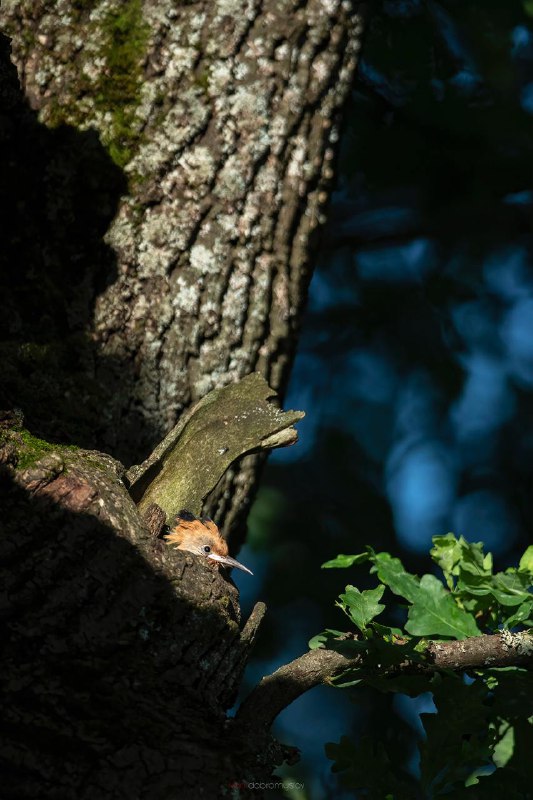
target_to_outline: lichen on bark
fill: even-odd
[[[255,0],[202,0],[192,3],[104,0],[39,5],[25,0],[4,3],[0,18],[13,39],[13,53],[27,97],[45,125],[66,122],[84,130],[96,129],[109,152],[123,165],[130,182],[105,238],[117,264],[114,276],[94,297],[94,312],[87,330],[97,349],[93,385],[106,388],[105,447],[128,462],[144,457],[175,424],[181,412],[206,394],[257,369],[276,390],[283,390],[309,278],[311,249],[324,214],[338,134],[339,113],[355,68],[361,25],[357,10],[348,0],[307,0],[303,3],[281,0],[266,5]]]

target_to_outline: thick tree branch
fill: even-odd
[[[263,678],[241,705],[236,716],[236,722],[239,727],[268,730],[279,713],[303,693],[354,665],[354,660],[332,650],[316,649],[308,652],[291,662],[281,667],[270,675]]]
[[[471,668],[481,669],[492,667],[519,666],[533,666],[533,633],[528,631],[513,633],[503,629],[499,634],[473,637],[457,641],[436,641],[431,643],[428,652],[434,666],[443,669],[463,670]]]
[[[326,683],[349,669],[364,667],[365,660],[363,654],[351,658],[334,650],[316,649],[308,652],[262,679],[242,704],[236,716],[238,726],[268,729],[281,711],[303,693],[321,683]],[[474,637],[456,641],[432,641],[426,651],[427,659],[425,665],[408,659],[394,669],[394,674],[407,674],[423,670],[450,669],[459,671],[469,669],[482,669],[491,667],[520,666],[533,667],[533,634],[529,632],[514,633],[503,631],[499,634]],[[390,674],[390,667],[384,674]]]

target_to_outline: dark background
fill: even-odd
[[[376,585],[365,569],[321,571],[320,564],[340,553],[358,553],[368,544],[395,554],[414,572],[431,571],[428,553],[432,536],[450,531],[486,544],[500,569],[516,563],[523,549],[533,541],[533,317],[532,222],[533,3],[510,0],[448,0],[441,2],[383,0],[374,4],[341,138],[339,172],[285,407],[306,410],[297,446],[271,455],[250,519],[248,543],[240,555],[256,576],[237,575],[245,612],[257,599],[266,600],[269,611],[248,677],[249,684],[305,651],[309,638],[326,627],[349,628],[349,622],[333,602],[346,583]],[[380,737],[397,767],[417,775],[416,741],[422,732],[417,713],[433,709],[430,694],[416,700],[360,689],[353,703],[343,691],[321,687],[302,697],[281,715],[275,731],[279,739],[303,749],[301,765],[282,771],[286,778],[305,781],[304,793],[287,793],[293,798],[343,797],[324,754],[324,744],[346,734],[357,740],[364,733]]]

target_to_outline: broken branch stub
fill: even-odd
[[[252,373],[238,382],[213,391],[200,400],[180,421],[142,464],[131,467],[126,475],[129,491],[142,514],[154,502],[163,509],[168,520],[182,508],[186,508],[199,516],[203,502],[232,463],[245,454],[292,444],[297,441],[297,432],[292,425],[304,417],[304,411],[282,411],[269,401],[277,395],[259,373]]]

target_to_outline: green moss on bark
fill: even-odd
[[[53,445],[34,436],[24,429],[18,431],[19,436],[22,441],[22,445],[19,450],[17,465],[17,469],[21,470],[25,470],[45,455],[57,449],[57,445]]]
[[[143,21],[142,6],[141,0],[129,0],[108,13],[102,24],[107,44],[102,53],[107,65],[101,76],[95,95],[95,105],[97,109],[111,112],[112,119],[108,133],[103,136],[104,141],[114,162],[122,167],[131,159],[133,149],[139,138],[139,134],[134,125],[134,114],[140,98],[140,90],[142,79],[142,61],[148,40],[149,28]]]
[[[92,0],[77,0],[74,6],[75,27],[82,36],[87,38],[96,37],[101,44],[96,57],[104,63],[95,79],[88,78],[81,68],[74,96],[67,101],[51,98],[46,107],[45,120],[53,128],[63,124],[84,127],[90,122],[92,109],[100,117],[96,123],[99,128],[102,142],[114,162],[122,168],[130,161],[140,140],[140,132],[135,123],[135,112],[140,100],[143,77],[143,59],[146,52],[150,29],[143,19],[142,0],[127,0],[110,8],[99,22],[88,21],[88,12],[97,4]]]

